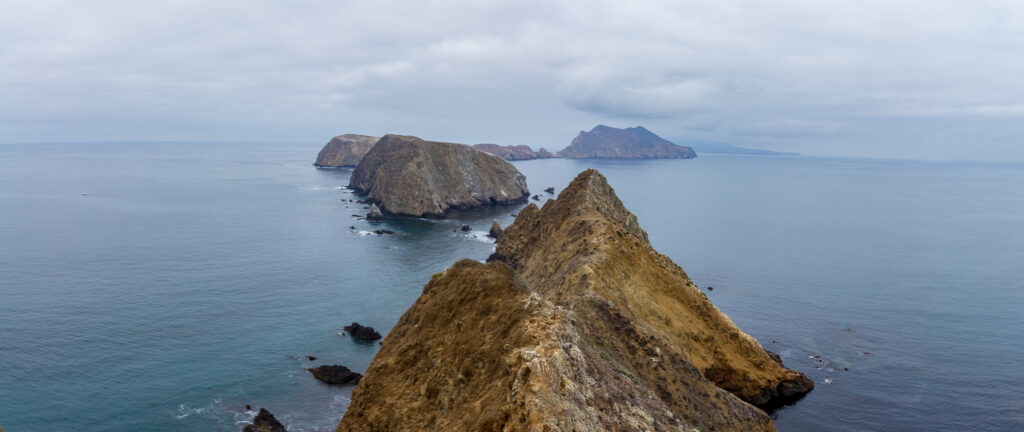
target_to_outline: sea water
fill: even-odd
[[[332,431],[348,406],[352,387],[320,384],[304,369],[322,364],[340,364],[364,372],[379,346],[345,337],[340,328],[356,320],[386,333],[420,293],[429,276],[462,258],[485,260],[495,245],[485,234],[492,220],[508,225],[519,207],[493,208],[441,220],[364,221],[354,216],[367,213],[347,186],[350,169],[317,169],[310,164],[321,144],[183,143],[0,145],[0,426],[7,432],[82,429],[96,431],[237,431],[265,406],[292,431]],[[654,247],[680,264],[715,304],[749,334],[815,381],[816,389],[798,403],[772,413],[780,430],[1021,430],[1024,424],[1024,169],[1016,164],[703,155],[693,160],[542,160],[515,162],[543,202],[585,168],[600,169],[649,235]]]

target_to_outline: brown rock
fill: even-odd
[[[464,259],[431,279],[418,299],[393,328],[356,390],[338,431],[402,430],[474,430],[497,431],[572,430],[721,430],[772,431],[775,426],[765,413],[748,402],[761,404],[801,390],[802,375],[775,362],[754,339],[743,333],[700,292],[678,266],[652,248],[633,214],[626,210],[602,175],[591,169],[578,176],[558,198],[541,209],[531,203],[500,236],[495,253],[487,264]]]
[[[376,143],[351,174],[349,187],[358,192],[368,194],[367,201],[376,203],[384,214],[411,216],[441,217],[450,209],[465,209],[488,205],[516,204],[524,202],[529,195],[525,178],[514,166],[498,157],[475,149],[467,145],[427,141],[414,137],[387,134]]]
[[[502,232],[502,228],[497,220],[494,220],[489,230],[488,236],[494,238],[498,238]]]
[[[262,407],[259,412],[251,424],[248,425],[243,428],[242,432],[287,432],[284,426],[270,413]]]
[[[514,161],[517,160],[526,160],[546,158],[552,158],[555,156],[547,150],[542,148],[535,153],[529,146],[523,145],[504,146],[496,144],[477,144],[472,147],[477,149],[500,157],[506,160]]]
[[[581,131],[568,147],[558,153],[558,157],[573,158],[619,158],[636,159],[659,158],[678,158],[687,159],[696,157],[696,153],[689,147],[677,145],[660,137],[641,126],[623,129],[614,128],[602,125],[598,125],[589,132]]]
[[[320,167],[353,167],[357,165],[365,154],[372,148],[379,138],[370,136],[351,134],[346,134],[335,137],[325,145],[318,155],[314,165]]]

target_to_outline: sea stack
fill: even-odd
[[[504,146],[496,144],[477,144],[472,147],[500,157],[509,161],[551,158],[555,156],[544,148],[540,148],[536,153],[529,146],[523,145]]]
[[[666,158],[687,159],[696,157],[696,153],[689,147],[677,145],[662,138],[641,126],[623,129],[615,128],[603,125],[598,125],[589,132],[581,131],[568,147],[558,153],[559,157],[580,159],[581,158],[615,158],[638,159]]]
[[[318,167],[356,167],[362,158],[373,146],[378,141],[378,137],[353,134],[345,134],[332,138],[322,149],[318,155],[314,165]]]
[[[771,418],[757,407],[779,403],[812,390],[813,383],[800,373],[786,369],[709,301],[679,266],[653,249],[634,215],[625,208],[601,174],[588,169],[543,208],[528,204],[499,237],[494,255],[485,263],[465,259],[436,275],[425,285],[423,293],[393,328],[356,389],[337,431],[406,430],[568,431],[641,430],[676,431],[703,430],[775,431]]]
[[[367,195],[367,201],[377,204],[384,215],[423,217],[441,217],[451,210],[472,208],[482,206],[524,203],[529,195],[525,177],[510,163],[498,157],[463,144],[427,141],[416,137],[396,135],[384,135],[363,158],[350,177],[349,188]]]
[[[494,238],[498,238],[502,232],[502,228],[500,224],[497,220],[494,220],[488,232],[488,236]]]

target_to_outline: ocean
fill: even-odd
[[[304,368],[335,363],[365,372],[378,346],[341,335],[341,327],[355,321],[386,333],[416,298],[430,276],[463,257],[484,260],[494,249],[485,232],[494,218],[506,226],[519,207],[488,208],[443,220],[361,221],[352,216],[367,213],[346,186],[351,169],[317,169],[311,165],[321,143],[186,143],[0,144],[0,426],[6,431],[237,431],[265,406],[292,431],[333,431],[348,404],[352,387],[332,387],[316,381]],[[694,160],[541,160],[514,162],[544,201],[546,187],[562,188],[586,167],[601,170],[648,234],[654,247],[677,262],[737,325],[816,382],[816,389],[803,399],[772,414],[780,431],[908,431],[963,430],[1012,431],[1024,429],[1024,224],[1024,164],[824,158],[702,155]],[[371,233],[379,228],[396,232],[392,236]]]

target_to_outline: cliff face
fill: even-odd
[[[525,178],[514,166],[499,157],[477,150],[467,145],[427,141],[415,137],[395,135],[384,135],[363,158],[351,175],[349,187],[368,196],[368,200],[377,204],[383,213],[394,215],[441,217],[450,209],[464,209],[486,205],[512,204],[525,202],[529,194]]]
[[[314,165],[320,167],[353,167],[357,165],[365,154],[372,148],[379,138],[370,136],[351,134],[346,134],[335,137],[325,145],[318,155]]]
[[[634,214],[625,209],[603,177],[591,169],[581,174],[553,201],[541,208],[529,204],[499,238],[496,252],[486,265],[465,259],[430,279],[421,296],[391,331],[354,394],[338,431],[411,430],[475,430],[488,431],[723,430],[774,431],[770,417],[749,403],[765,404],[809,391],[813,384],[799,373],[786,369],[712,305],[675,263],[652,249]]]
[[[514,161],[515,160],[526,160],[544,158],[551,158],[555,156],[543,148],[535,152],[528,146],[524,145],[504,146],[495,144],[477,144],[472,147],[500,157],[506,160]]]
[[[574,158],[696,158],[696,153],[689,147],[676,145],[639,126],[631,128],[621,129],[598,125],[589,132],[580,132],[570,145],[558,153],[558,157]]]

